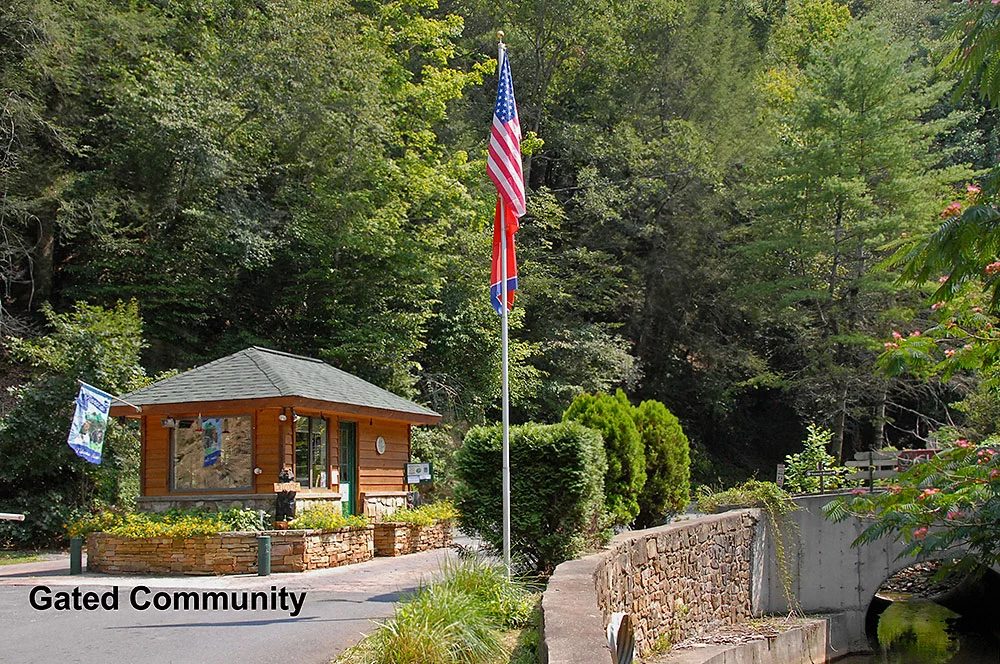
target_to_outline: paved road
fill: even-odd
[[[400,595],[411,592],[438,574],[445,563],[456,558],[451,550],[437,550],[395,558],[379,558],[366,563],[322,571],[261,577],[244,575],[221,577],[117,577],[100,574],[68,575],[68,557],[62,556],[40,563],[0,566],[0,662],[106,664],[110,662],[138,662],[142,664],[267,663],[287,661],[305,664],[324,664],[372,630],[372,620],[390,616]],[[219,607],[224,594],[227,608],[194,609],[194,599]],[[31,595],[34,590],[36,605],[53,604],[49,609],[33,608]],[[257,601],[256,608],[240,609],[244,602]],[[129,599],[134,594],[136,607],[150,604],[145,610],[138,610]],[[159,611],[153,602],[171,605]],[[301,603],[296,613],[292,595]],[[56,610],[57,603],[71,607]]]

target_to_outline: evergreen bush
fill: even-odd
[[[576,423],[567,422],[555,425],[527,424],[510,428],[511,504],[511,539],[513,552],[537,571],[551,572],[557,564],[602,541],[607,537],[603,495],[603,480],[606,470],[604,448],[599,433]],[[498,551],[502,549],[502,429],[498,426],[472,428],[467,434],[455,460],[458,483],[455,491],[460,527],[464,532],[478,536]]]
[[[607,508],[615,525],[627,525],[637,517],[640,510],[639,497],[646,480],[646,463],[641,436],[633,418],[633,408],[622,390],[618,390],[614,397],[603,393],[595,395],[584,394],[577,397],[563,415],[563,421],[575,421],[599,432],[603,438],[607,467],[604,479],[604,489]]]
[[[632,413],[642,441],[646,463],[646,480],[639,497],[640,510],[636,523],[639,528],[652,526],[662,522],[667,514],[683,510],[690,500],[690,455],[689,442],[677,418],[659,401],[643,401]]]

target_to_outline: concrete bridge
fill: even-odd
[[[802,508],[788,515],[794,527],[788,538],[790,546],[788,553],[790,568],[791,594],[797,600],[800,610],[807,614],[840,614],[845,637],[855,650],[866,647],[865,617],[878,589],[890,576],[917,561],[913,556],[900,556],[905,544],[890,537],[856,547],[851,546],[867,524],[856,518],[846,519],[838,523],[824,518],[822,508],[837,496],[832,495],[798,496],[795,502]],[[790,609],[783,588],[783,577],[779,570],[773,532],[764,531],[755,541],[763,574],[754,575],[754,611],[755,615],[788,613]]]
[[[629,613],[635,626],[637,653],[644,654],[667,641],[674,643],[707,628],[742,622],[761,615],[790,613],[783,582],[788,579],[799,609],[806,614],[826,614],[825,628],[811,633],[795,650],[803,659],[781,659],[785,663],[816,661],[817,651],[831,658],[869,649],[865,628],[866,614],[879,587],[890,576],[916,561],[899,555],[904,545],[888,537],[870,544],[851,548],[865,524],[854,518],[837,523],[823,519],[822,508],[836,496],[818,495],[796,498],[801,509],[791,513],[783,531],[791,577],[780,572],[775,538],[760,510],[742,510],[687,520],[648,530],[626,533],[615,538],[606,551],[559,565],[543,597],[544,641],[548,663],[608,663],[611,658],[603,635],[612,612]]]

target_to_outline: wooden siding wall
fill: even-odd
[[[321,416],[327,418],[330,444],[328,458],[331,472],[339,470],[339,421],[352,421],[358,424],[358,487],[360,494],[405,491],[405,464],[409,459],[409,424],[402,422],[349,416],[328,412],[314,412],[296,409],[302,416]],[[282,423],[278,418],[283,409],[277,408],[252,410],[254,445],[253,462],[262,472],[254,477],[254,493],[271,493],[281,467],[281,438],[285,438],[284,463],[291,463],[294,458],[293,426],[290,420]],[[166,415],[150,415],[143,418],[142,467],[142,494],[146,496],[170,496],[170,446],[171,430],[162,426],[160,420]],[[207,403],[206,408],[200,411],[202,417],[225,415],[249,414],[246,409],[239,412],[212,410]],[[380,456],[376,451],[376,441],[379,435],[386,440],[386,452]],[[199,413],[170,413],[176,419],[196,417]],[[330,490],[336,491],[338,487],[332,486]],[[180,494],[197,492],[175,492]]]
[[[409,460],[409,428],[407,424],[374,419],[371,425],[367,422],[359,422],[358,448],[359,470],[359,488],[361,493],[401,491],[405,491],[405,465]],[[381,435],[386,441],[386,452],[380,456],[376,450],[376,439]]]

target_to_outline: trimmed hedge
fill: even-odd
[[[527,424],[510,428],[511,502],[511,530],[512,552],[536,570],[548,573],[559,563],[605,541],[608,535],[603,497],[603,480],[606,469],[604,447],[600,434],[577,423],[568,422],[555,425]],[[455,492],[460,528],[466,533],[477,535],[498,551],[502,550],[502,429],[498,426],[472,428],[454,458],[458,483]]]

